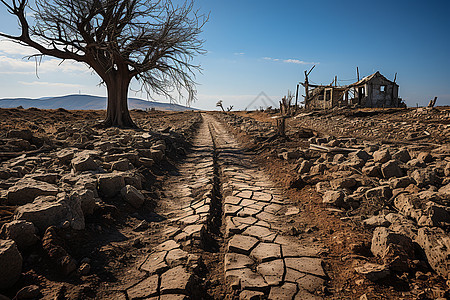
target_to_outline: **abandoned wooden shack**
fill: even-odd
[[[398,96],[399,85],[394,81],[390,81],[377,71],[373,74],[366,77],[352,84],[344,86],[338,86],[335,78],[334,84],[326,85],[319,85],[309,84],[307,76],[302,84],[305,88],[305,108],[310,109],[328,109],[336,107],[351,106],[355,106],[372,108],[393,107],[404,107],[405,105]]]

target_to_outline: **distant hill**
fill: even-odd
[[[32,107],[43,109],[54,109],[63,108],[69,110],[102,110],[106,109],[106,104],[107,102],[106,97],[76,94],[75,95],[71,95],[55,97],[46,97],[37,99],[23,98],[18,98],[0,99],[0,108],[14,108],[20,106],[26,109]],[[145,100],[134,98],[128,98],[129,109],[139,109],[144,110],[153,108],[157,110],[170,111],[174,111],[197,110],[197,109],[175,104],[165,103]]]

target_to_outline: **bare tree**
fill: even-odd
[[[107,88],[107,115],[104,121],[104,126],[136,127],[129,114],[127,97],[131,79],[136,78],[140,84],[141,90],[166,96],[173,100],[175,92],[180,95],[187,94],[188,103],[194,99],[196,94],[194,78],[200,67],[192,62],[194,57],[199,54],[204,54],[203,43],[199,36],[208,16],[200,15],[194,8],[192,0],[176,7],[171,0],[36,0],[36,8],[31,8],[26,0],[0,0],[10,13],[17,17],[22,33],[16,36],[0,32],[0,36],[36,49],[41,53],[37,56],[47,55],[66,60],[73,60],[84,63],[97,73]],[[34,24],[29,23],[26,10],[33,11]]]
[[[223,107],[223,102],[224,101],[220,100],[216,103],[216,107],[219,107],[223,110],[221,111],[225,111]]]

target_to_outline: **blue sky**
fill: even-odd
[[[237,109],[244,109],[261,92],[265,92],[276,104],[289,90],[294,91],[297,83],[304,80],[303,72],[317,64],[310,76],[311,82],[328,84],[338,75],[338,83],[344,85],[356,80],[356,69],[358,65],[361,77],[369,75],[378,70],[390,80],[397,72],[397,81],[400,86],[400,95],[409,106],[426,105],[431,98],[438,96],[438,105],[450,105],[450,0],[410,1],[353,1],[347,0],[335,1],[302,1],[230,0],[226,1],[210,0],[196,0],[196,6],[204,13],[210,12],[210,18],[202,35],[206,42],[204,46],[208,53],[195,60],[202,65],[203,72],[197,76],[198,88],[198,100],[192,106],[207,109],[216,109],[215,104],[221,98],[225,106],[233,105]],[[38,69],[39,79],[35,74],[34,62],[20,59],[30,52],[7,42],[0,42],[0,97],[38,97],[79,93],[106,95],[105,87],[98,87],[98,77],[83,66],[66,62],[59,66],[57,60],[47,58]],[[0,14],[0,31],[12,33],[18,25],[2,8]],[[144,94],[130,92],[129,96],[146,98]],[[262,106],[262,102],[256,102],[251,108]]]

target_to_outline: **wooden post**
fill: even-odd
[[[306,69],[305,71],[305,81],[304,85],[305,89],[305,107],[308,108],[309,108],[309,102],[308,104],[309,98],[309,93],[308,88],[309,90],[308,83],[309,85],[308,80],[308,75]]]
[[[297,84],[296,93],[295,109],[294,114],[296,114],[298,105],[298,98],[299,84]]]
[[[361,80],[360,79],[359,73],[359,69],[357,66],[357,81]]]

